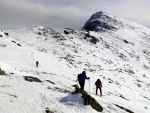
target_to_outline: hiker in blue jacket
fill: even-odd
[[[84,71],[83,70],[82,74],[78,74],[78,79],[80,87],[80,89],[84,90],[85,79],[90,79],[90,78],[86,76],[86,72]]]

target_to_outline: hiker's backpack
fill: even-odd
[[[78,74],[78,81],[80,81],[82,76],[82,74]]]

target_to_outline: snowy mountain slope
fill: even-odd
[[[86,107],[83,104],[83,100],[80,94],[72,96],[69,92],[75,91],[73,90],[75,89],[70,86],[76,83],[72,80],[76,80],[76,76],[73,76],[73,74],[77,74],[75,71],[67,67],[66,64],[60,63],[59,59],[56,58],[53,52],[51,53],[46,53],[46,51],[42,51],[44,46],[47,50],[52,48],[50,46],[48,49],[49,43],[46,45],[44,37],[41,37],[41,39],[38,39],[38,35],[31,31],[24,30],[17,33],[18,40],[17,38],[12,38],[3,36],[0,41],[1,45],[6,45],[5,47],[1,47],[1,58],[0,65],[1,69],[7,73],[7,76],[2,76],[0,84],[1,89],[0,94],[1,99],[0,112],[7,113],[13,112],[16,113],[24,112],[31,113],[41,113],[45,112],[46,108],[47,108],[54,112],[66,112],[70,107],[71,112],[96,112],[90,106]],[[28,82],[24,80],[25,76],[35,77],[40,79],[43,83],[33,82]],[[40,64],[38,70],[35,66],[36,60],[39,60]],[[58,44],[56,39],[55,42],[50,44]],[[38,41],[40,42],[36,45],[32,45]],[[34,38],[30,41],[30,37]],[[26,42],[22,39],[26,38]],[[73,100],[69,98],[76,98]],[[21,46],[16,45],[19,43]],[[24,36],[24,38],[21,37]],[[9,110],[8,108],[9,105]]]
[[[7,113],[13,112],[16,113],[24,112],[31,113],[45,113],[47,108],[56,113],[62,113],[69,111],[72,113],[97,113],[89,106],[83,106],[83,100],[80,94],[74,95],[69,94],[75,89],[70,85],[76,84],[76,75],[86,69],[87,74],[91,79],[85,83],[85,90],[101,104],[104,108],[103,113],[126,113],[128,112],[117,106],[121,106],[136,113],[150,113],[150,78],[149,74],[150,70],[150,53],[149,49],[150,35],[150,30],[138,24],[126,20],[111,16],[105,13],[100,12],[101,14],[98,13],[94,14],[100,16],[94,16],[94,20],[101,20],[109,25],[113,26],[115,29],[110,29],[100,28],[101,24],[97,27],[104,30],[96,30],[102,32],[88,31],[79,31],[75,30],[71,33],[67,34],[61,34],[47,27],[41,26],[26,27],[25,29],[7,31],[11,37],[5,36],[4,32],[0,32],[0,66],[7,74],[7,76],[0,76],[0,98],[1,96],[0,112]],[[94,84],[98,77],[103,83],[103,96],[101,97],[95,95],[95,88]],[[26,81],[24,76],[29,76],[38,78],[43,82],[30,82]],[[35,66],[35,62],[38,60],[40,64],[38,69]],[[94,21],[88,20],[90,24]],[[112,22],[115,20],[117,24]]]

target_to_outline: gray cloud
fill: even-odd
[[[43,25],[48,26],[55,29],[63,29],[66,27],[75,28],[73,29],[78,29],[82,27],[88,18],[94,13],[101,10],[118,17],[125,18],[133,21],[138,22],[148,27],[150,27],[149,20],[150,22],[150,17],[148,13],[149,13],[150,9],[149,7],[150,5],[150,1],[146,0],[91,0],[40,0],[0,0],[0,29],[18,29],[26,26],[35,25]]]

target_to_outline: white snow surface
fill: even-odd
[[[1,70],[5,71],[7,75],[5,76],[0,75],[0,113],[46,113],[45,110],[48,109],[53,113],[98,113],[90,106],[84,106],[84,101],[80,94],[70,94],[75,90],[71,85],[78,84],[76,81],[78,74],[85,70],[90,80],[86,80],[85,86],[85,90],[102,105],[103,109],[102,113],[130,113],[116,106],[117,105],[121,106],[134,112],[135,113],[150,113],[150,40],[150,30],[138,24],[122,19],[120,22],[127,26],[121,27],[115,31],[99,32],[89,32],[90,35],[93,36],[100,41],[95,44],[91,43],[89,38],[85,38],[84,31],[76,31],[76,33],[65,35],[66,34],[61,34],[47,27],[41,26],[26,27],[25,29],[15,30],[4,31],[9,33],[9,36],[6,36],[3,31],[0,31],[0,66]],[[100,78],[103,86],[102,89],[103,95],[102,97],[95,95],[95,81]],[[30,76],[38,78],[43,82],[29,82],[24,79],[25,76]],[[39,67],[34,66],[36,61],[39,61]]]

